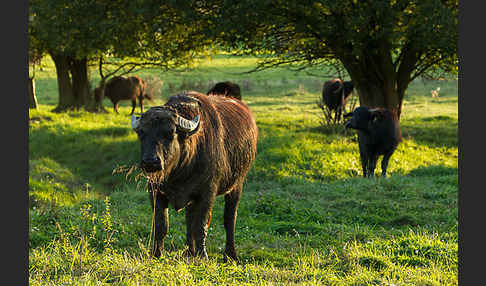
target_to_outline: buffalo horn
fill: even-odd
[[[200,116],[198,115],[191,121],[192,120],[188,120],[180,116],[177,117],[178,126],[184,131],[187,132],[191,132],[195,130],[198,126],[200,122]]]

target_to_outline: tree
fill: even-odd
[[[195,31],[198,25],[192,26],[196,20],[186,19],[184,9],[192,9],[188,2],[166,1],[159,3],[149,0],[136,1],[120,0],[33,0],[29,2],[31,14],[33,18],[29,33],[48,53],[55,63],[58,84],[59,100],[56,111],[84,108],[95,111],[103,110],[101,103],[103,96],[92,96],[89,77],[89,66],[94,63],[99,64],[99,71],[102,78],[99,87],[102,92],[107,78],[117,73],[133,72],[142,67],[157,67],[167,69],[189,63],[198,52],[203,50],[208,41],[203,41]],[[103,65],[115,67],[103,75]],[[112,61],[105,61],[106,57]]]
[[[217,13],[218,29],[224,44],[239,52],[264,56],[259,65],[258,69],[281,65],[290,65],[295,64],[307,66],[324,64],[333,66],[338,69],[342,67],[346,70],[357,89],[361,106],[385,107],[394,110],[400,116],[405,92],[410,82],[420,75],[437,76],[444,73],[457,73],[457,48],[458,2],[445,0],[384,0],[370,1],[352,0],[340,1],[326,0],[314,1],[310,0],[296,1],[247,0],[236,2],[227,0],[213,1]]]
[[[28,103],[29,109],[36,109],[38,106],[37,98],[35,92],[35,74],[36,66],[40,66],[43,58],[45,54],[45,50],[43,50],[43,46],[33,37],[29,37],[29,48],[28,63],[29,67],[28,86]],[[29,17],[29,22],[32,21],[32,17]],[[29,32],[31,28],[31,25],[29,25]]]
[[[92,37],[93,31],[98,28],[103,29],[95,17],[100,17],[102,9],[92,9],[96,1],[73,1],[51,0],[34,0],[29,2],[29,6],[32,20],[30,24],[29,34],[52,58],[56,68],[59,96],[59,101],[55,111],[61,111],[71,109],[78,109],[86,105],[89,99],[90,85],[87,65],[88,61],[88,56],[95,52],[106,43],[103,37]]]

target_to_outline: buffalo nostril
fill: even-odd
[[[158,157],[155,157],[151,158],[146,158],[142,159],[142,163],[145,164],[150,164],[148,165],[155,164],[160,164],[161,161],[160,160]]]
[[[141,164],[142,169],[149,172],[157,171],[162,169],[162,167],[160,159],[157,157],[153,157],[155,158],[148,158],[142,159]]]

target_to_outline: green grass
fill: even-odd
[[[294,284],[315,285],[457,285],[458,220],[457,205],[458,186],[457,83],[453,81],[412,82],[405,100],[401,124],[404,139],[391,159],[388,178],[363,179],[361,175],[356,134],[341,127],[320,126],[320,109],[315,105],[325,79],[283,69],[274,69],[252,74],[240,74],[254,67],[255,58],[219,56],[212,60],[204,59],[198,69],[164,74],[156,70],[140,72],[142,76],[159,78],[164,82],[162,91],[148,106],[163,104],[167,97],[184,89],[195,89],[205,93],[215,81],[232,80],[240,84],[244,101],[248,103],[256,119],[259,130],[258,154],[245,184],[236,227],[236,244],[242,264],[224,263],[222,253],[224,247],[223,198],[217,198],[207,242],[209,261],[189,259],[183,256],[185,236],[184,214],[169,210],[170,228],[166,243],[166,251],[159,260],[149,258],[151,210],[144,182],[117,170],[137,163],[141,149],[129,125],[130,104],[125,101],[120,108],[120,114],[113,114],[110,101],[104,101],[109,113],[93,114],[82,111],[62,113],[51,113],[57,102],[57,86],[52,63],[47,62],[44,70],[35,72],[39,109],[29,111],[29,285],[192,285],[270,285]],[[441,87],[439,98],[432,98],[430,91]],[[92,71],[93,85],[97,82],[96,73]]]

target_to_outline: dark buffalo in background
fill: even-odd
[[[352,81],[343,81],[339,79],[332,79],[324,83],[322,94],[322,100],[324,104],[331,112],[334,111],[334,123],[341,121],[341,115],[345,105],[354,88]]]
[[[384,155],[381,164],[382,172],[382,176],[385,177],[389,159],[396,149],[399,143],[402,139],[397,115],[393,112],[389,110],[381,108],[371,109],[367,107],[358,107],[352,112],[344,115],[345,118],[351,118],[345,123],[345,127],[358,130],[358,140],[360,156],[364,177],[373,177],[376,164],[379,156]]]
[[[220,82],[214,85],[207,93],[207,95],[223,95],[223,96],[235,98],[239,100],[242,100],[241,94],[241,90],[238,84],[228,81],[224,82]]]
[[[114,111],[118,114],[118,105],[119,101],[124,100],[131,100],[132,104],[132,110],[130,114],[134,113],[136,106],[137,98],[140,105],[141,113],[143,113],[144,98],[152,100],[151,96],[145,93],[146,85],[144,81],[140,77],[136,76],[125,77],[123,76],[115,76],[106,83],[104,92],[104,96],[110,99],[114,106]]]
[[[206,239],[211,219],[212,211],[216,196],[223,195],[225,200],[224,213],[224,224],[226,235],[225,258],[238,259],[234,242],[234,235],[238,204],[240,199],[245,178],[256,155],[257,138],[258,134],[256,123],[248,107],[243,102],[220,96],[209,96],[195,92],[186,92],[170,97],[165,105],[150,108],[138,118],[132,115],[132,128],[137,132],[141,147],[141,158],[140,167],[149,177],[149,189],[155,216],[154,242],[152,253],[155,257],[159,257],[164,247],[164,239],[168,232],[169,223],[168,212],[169,205],[178,211],[185,208],[186,224],[186,244],[191,255],[207,258]]]

